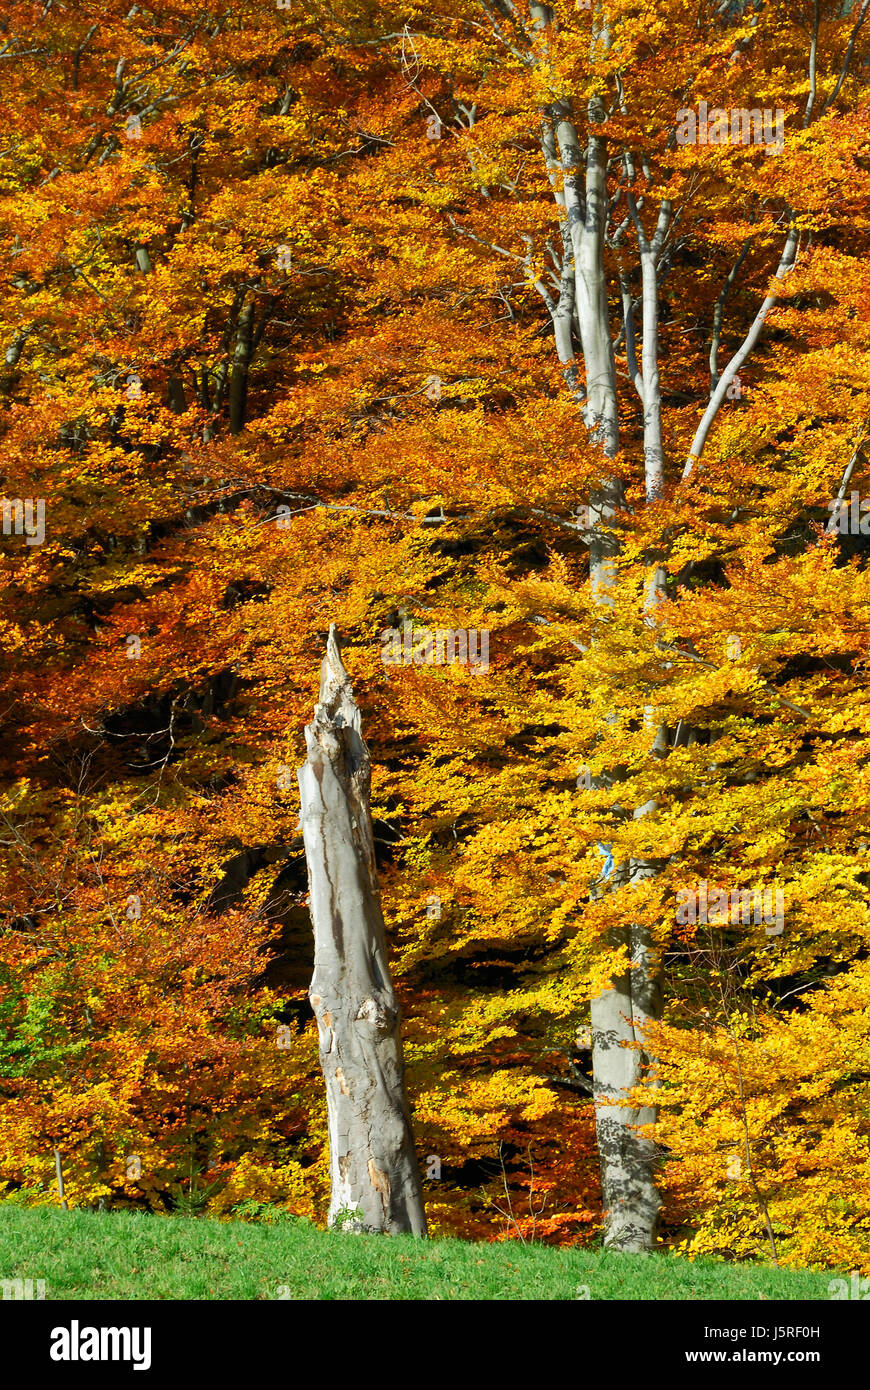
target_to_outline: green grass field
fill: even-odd
[[[772,1267],[685,1260],[661,1255],[633,1256],[514,1243],[476,1244],[453,1240],[416,1241],[412,1238],[369,1237],[321,1231],[305,1221],[289,1220],[269,1225],[237,1221],[30,1209],[0,1204],[0,1279],[44,1279],[46,1299],[273,1300],[277,1299],[528,1300],[656,1300],[826,1300],[833,1272],[783,1271]]]

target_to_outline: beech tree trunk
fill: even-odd
[[[331,1189],[329,1223],[350,1231],[427,1235],[422,1190],[405,1090],[398,1007],[387,968],[385,931],[377,879],[369,801],[370,757],[361,733],[361,717],[341,658],[335,626],[331,626],[321,673],[320,694],[312,722],[305,728],[307,758],[298,775],[315,944],[315,965],[309,995],[318,1024],[320,1057],[327,1093]]]
[[[611,605],[620,540],[612,528],[614,515],[625,506],[623,486],[608,466],[619,450],[618,388],[604,254],[607,231],[607,177],[609,154],[606,138],[596,129],[607,119],[602,97],[593,94],[586,106],[587,127],[584,152],[571,104],[564,100],[551,107],[545,120],[542,147],[551,185],[571,242],[562,232],[566,261],[569,250],[574,272],[573,294],[566,304],[576,321],[586,378],[586,397],[583,409],[585,428],[602,453],[602,477],[590,494],[590,578],[594,599],[605,617]],[[661,1202],[655,1184],[655,1148],[636,1128],[657,1118],[654,1109],[635,1110],[625,1105],[626,1093],[640,1080],[647,1057],[642,1049],[644,1024],[661,1011],[659,968],[647,932],[629,920],[613,934],[612,946],[628,946],[632,968],[591,1002],[593,1083],[605,1222],[604,1245],[633,1253],[653,1249]],[[648,500],[656,499],[663,488],[657,329],[657,260],[670,223],[670,205],[665,203],[651,244],[632,200],[643,274],[643,366],[635,383],[644,403],[644,436]],[[654,866],[636,861],[616,866],[613,876],[599,891],[608,891],[630,877],[632,883],[655,872]],[[573,347],[559,329],[566,315],[559,313],[566,279],[564,262],[561,302],[550,307],[560,361],[564,363]],[[533,4],[531,12],[538,33],[553,26],[555,12],[547,5]],[[593,39],[605,52],[610,46],[610,34],[600,11],[593,20]],[[634,349],[630,312],[625,323],[633,359]],[[649,814],[655,807],[651,800],[634,815]]]
[[[591,1001],[594,1094],[596,1113],[596,1133],[601,1167],[603,1204],[606,1212],[604,1242],[608,1248],[636,1254],[654,1248],[661,1202],[656,1185],[656,1146],[637,1129],[656,1120],[656,1110],[651,1107],[635,1109],[625,1105],[626,1093],[644,1079],[644,1067],[652,1061],[644,1049],[644,1029],[649,1019],[661,1016],[661,992],[657,964],[652,953],[649,931],[632,923],[627,933],[634,968],[612,981],[612,986]],[[636,882],[654,872],[651,866],[632,860],[631,881]]]

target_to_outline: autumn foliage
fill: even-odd
[[[870,160],[867,5],[608,0],[612,47],[590,45],[593,8],[560,1],[545,39],[526,3],[297,4],[106,1],[99,9],[13,4],[0,32],[0,321],[3,495],[44,501],[45,536],[0,535],[2,886],[0,893],[0,1180],[5,1200],[56,1204],[56,1152],[70,1203],[252,1215],[274,1207],[322,1220],[326,1190],[325,1112],[307,991],[313,959],[296,780],[328,626],[338,624],[372,756],[375,832],[430,1230],[478,1238],[595,1239],[602,1216],[587,1046],[589,1002],[625,963],[611,930],[628,917],[649,927],[662,965],[665,1008],[654,1035],[665,1248],[870,1271],[870,864],[870,548],[859,500],[870,496]],[[560,280],[558,179],[541,154],[542,107],[605,93],[610,242],[605,257],[620,397],[618,577],[605,620],[591,585],[583,513],[602,467],[555,346],[549,306]],[[665,491],[644,505],[644,426],[621,312],[642,290],[631,199],[650,238],[664,200],[675,210],[659,271],[658,320]],[[699,104],[784,111],[784,145],[675,143],[676,111]],[[698,461],[682,476],[711,390],[771,290],[790,226],[798,254]],[[782,889],[785,923],[678,920],[678,896],[702,883],[721,890]],[[488,665],[384,662],[384,632],[486,631]],[[609,858],[651,861],[657,872],[606,892]],[[651,561],[667,565],[667,593],[652,619],[645,599]],[[828,525],[843,479],[859,525]],[[671,731],[666,758],[651,751],[657,724]]]

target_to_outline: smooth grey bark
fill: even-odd
[[[589,128],[584,155],[579,146],[576,127],[565,104],[553,109],[555,141],[562,169],[564,209],[571,240],[574,274],[573,310],[576,315],[586,373],[586,402],[583,409],[586,428],[607,459],[617,455],[619,442],[616,368],[609,321],[609,311],[603,253],[606,206],[607,150],[605,139],[594,132],[593,124],[604,119],[603,106],[597,98],[589,102]],[[581,196],[580,173],[585,164],[585,180]]]
[[[597,1137],[606,1195],[605,1244],[625,1252],[641,1252],[653,1248],[662,1203],[656,1185],[657,1152],[654,1143],[641,1132],[658,1118],[655,1107],[626,1107],[625,1094],[642,1082],[654,1082],[654,1062],[644,1046],[648,1021],[662,1017],[661,968],[648,927],[632,922],[626,934],[632,965],[592,1006],[593,1038],[593,1072],[595,1079]],[[642,279],[642,366],[636,383],[643,407],[645,493],[648,504],[663,496],[665,479],[661,421],[661,392],[658,365],[658,263],[671,222],[671,202],[662,200],[653,237],[648,239],[635,198],[629,191],[627,200],[637,239]],[[653,625],[665,591],[666,575],[663,566],[654,567],[645,603],[648,624]],[[632,859],[628,868],[632,886],[657,874],[654,861]],[[659,756],[667,755],[668,739],[666,726],[658,726],[652,751]],[[654,814],[658,803],[652,798],[634,810],[635,820]],[[647,719],[654,725],[654,710],[646,708]],[[630,306],[626,326],[631,323]]]
[[[593,1080],[605,1216],[604,1245],[631,1254],[653,1249],[662,1205],[656,1184],[657,1149],[640,1129],[655,1122],[658,1114],[654,1106],[632,1107],[625,1103],[628,1093],[642,1082],[656,1086],[655,1064],[646,1047],[645,1036],[649,1021],[662,1017],[661,964],[647,925],[634,922],[616,932],[610,944],[627,946],[631,967],[611,982],[611,987],[591,1002]],[[613,887],[621,887],[627,879],[633,887],[659,872],[655,861],[633,858],[615,873]],[[645,602],[647,621],[654,624],[656,610],[664,598],[665,570],[659,566],[652,575]],[[659,725],[652,747],[653,755],[667,757],[668,737],[666,725]],[[634,820],[654,814],[658,803],[652,798],[633,811]],[[655,711],[647,706],[646,718],[654,727]]]
[[[377,878],[369,801],[370,757],[361,732],[361,717],[341,658],[336,629],[331,626],[320,677],[320,694],[312,722],[305,729],[307,760],[298,772],[302,825],[310,888],[309,901],[315,939],[315,963],[309,996],[318,1024],[320,1058],[327,1094],[331,1189],[329,1223],[350,1231],[427,1235],[422,1190],[405,1090],[398,1007],[387,967],[386,939]]]
[[[634,197],[630,192],[627,197],[636,232],[642,272],[642,400],[644,411],[644,446],[646,499],[651,502],[663,495],[665,479],[661,421],[661,392],[658,365],[658,260],[671,220],[671,203],[667,199],[662,201],[654,235],[651,241],[647,238]]]
[[[597,1142],[602,1178],[602,1198],[605,1211],[604,1246],[633,1254],[653,1248],[661,1203],[655,1182],[656,1150],[654,1145],[638,1128],[653,1122],[657,1116],[654,1107],[631,1108],[624,1103],[628,1091],[645,1079],[645,1069],[652,1060],[645,1051],[644,1032],[649,1020],[661,1017],[661,994],[658,963],[654,957],[648,931],[632,924],[626,934],[633,967],[612,981],[611,987],[591,1001],[592,1053]],[[631,870],[623,869],[633,884],[655,873],[653,865],[632,861]]]
[[[655,1149],[637,1130],[655,1119],[654,1109],[632,1110],[622,1103],[629,1089],[640,1081],[645,1055],[642,1051],[644,1023],[660,1014],[660,974],[646,933],[630,922],[615,931],[611,946],[628,945],[632,968],[591,1001],[593,1091],[605,1221],[605,1246],[632,1253],[652,1249],[661,1203],[655,1183]],[[614,456],[619,448],[617,380],[611,330],[604,253],[607,200],[607,144],[593,129],[604,117],[603,102],[595,98],[589,101],[584,216],[572,220],[576,274],[575,293],[588,396],[584,423],[606,460]],[[659,495],[662,471],[657,345],[657,290],[654,267],[669,220],[669,207],[656,230],[655,249],[648,246],[644,272],[644,352],[643,359],[644,427],[648,476],[647,496]],[[619,542],[611,527],[614,512],[625,505],[622,484],[607,474],[590,496],[590,514],[593,531],[590,547],[590,578],[595,599],[604,612],[610,606]],[[575,156],[576,136],[563,120],[556,133],[565,168]],[[620,865],[613,887],[627,876],[633,881],[654,871],[649,865]]]

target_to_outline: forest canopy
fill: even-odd
[[[308,992],[314,957],[297,779],[330,625],[336,625],[370,755],[374,844],[429,1233],[642,1247],[870,1271],[870,697],[866,681],[870,638],[870,0],[426,0],[105,1],[98,7],[11,2],[0,20],[0,332],[2,724],[0,790],[0,1198],[56,1206],[58,1166],[69,1205],[324,1220],[329,1185],[326,1104]]]

